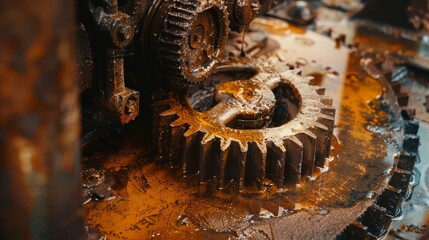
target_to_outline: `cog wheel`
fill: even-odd
[[[401,215],[402,208],[401,205],[410,199],[413,192],[413,183],[412,183],[414,167],[418,162],[418,151],[420,140],[418,133],[419,127],[419,123],[415,118],[415,110],[400,102],[401,97],[397,96],[398,103],[401,107],[402,122],[401,126],[404,136],[402,140],[402,145],[398,153],[395,157],[395,161],[396,165],[391,174],[392,174],[387,186],[377,197],[372,205],[357,219],[346,228],[337,239],[368,239],[376,238],[380,239],[386,235],[393,220]]]
[[[388,231],[392,221],[400,216],[402,209],[401,205],[410,199],[413,192],[413,178],[415,165],[419,162],[418,150],[420,143],[420,138],[418,134],[419,128],[419,121],[415,119],[416,111],[413,107],[408,107],[408,102],[409,96],[401,92],[401,83],[394,81],[396,73],[392,70],[388,70],[383,74],[384,81],[389,84],[394,95],[398,106],[402,121],[400,127],[404,136],[401,140],[401,145],[397,154],[394,158],[395,166],[392,170],[391,177],[386,187],[377,197],[374,203],[357,219],[346,228],[337,239],[357,239],[380,238],[384,237]]]
[[[324,89],[309,85],[310,78],[301,77],[296,70],[288,70],[278,74],[260,72],[246,80],[230,81],[223,81],[215,77],[226,73],[221,71],[211,78],[212,85],[203,87],[197,91],[190,89],[186,92],[172,92],[167,99],[154,103],[155,140],[160,152],[160,159],[181,166],[184,176],[199,173],[199,183],[205,183],[211,179],[216,178],[219,190],[225,188],[230,181],[237,182],[239,191],[263,190],[264,184],[271,181],[280,190],[285,187],[296,186],[304,176],[314,176],[316,167],[324,168],[326,157],[329,157],[334,121],[335,109],[331,107],[332,100],[324,96]]]
[[[221,0],[206,1],[190,0],[176,0],[172,1],[165,1],[153,12],[154,18],[149,36],[154,37],[151,48],[154,49],[158,65],[156,67],[159,74],[163,77],[168,79],[183,80],[193,83],[200,82],[206,79],[214,68],[222,54],[226,44],[229,31],[229,23],[227,11]]]

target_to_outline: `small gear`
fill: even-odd
[[[226,8],[221,0],[204,1],[192,0],[175,0],[162,2],[155,12],[153,11],[153,23],[157,26],[153,26],[147,36],[152,36],[151,46],[152,50],[147,52],[153,52],[156,56],[158,64],[156,67],[159,74],[169,79],[184,80],[193,83],[200,82],[206,79],[214,68],[222,54],[226,44],[229,31],[229,24],[228,15]]]
[[[171,92],[168,98],[154,103],[154,128],[161,159],[165,159],[174,165],[180,165],[185,176],[199,173],[199,180],[202,184],[216,177],[218,184],[218,188],[222,189],[232,180],[238,184],[239,191],[254,189],[262,192],[265,181],[272,181],[280,190],[285,187],[298,185],[303,176],[314,176],[315,167],[324,168],[326,157],[329,157],[334,121],[335,109],[331,107],[332,100],[324,96],[324,89],[308,84],[311,79],[300,76],[296,70],[288,70],[278,74],[260,72],[246,80],[228,81],[223,82],[216,78],[217,73],[210,79],[212,84],[206,84],[197,91],[190,89],[186,92]]]

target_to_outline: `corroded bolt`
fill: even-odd
[[[125,108],[125,114],[131,116],[133,116],[137,110],[138,108],[138,104],[134,99],[130,98],[127,102]]]
[[[120,34],[119,36],[124,40],[130,40],[132,36],[132,31],[131,27],[127,25],[124,25],[120,27],[119,34]]]

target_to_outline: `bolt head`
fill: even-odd
[[[122,26],[120,28],[119,34],[120,32],[120,37],[124,40],[129,40],[131,39],[133,34],[132,29],[130,26],[126,25]]]
[[[137,110],[138,110],[138,102],[133,99],[128,99],[128,100],[125,107],[125,114],[130,115],[128,116],[132,116],[135,115]]]

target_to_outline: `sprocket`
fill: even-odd
[[[207,94],[211,89],[215,93],[202,100],[191,88],[186,92],[171,92],[168,98],[154,103],[155,117],[155,135],[161,159],[166,159],[174,165],[181,165],[184,176],[199,173],[199,180],[201,184],[215,178],[221,190],[232,180],[237,183],[240,191],[252,189],[263,190],[264,183],[271,181],[281,190],[285,187],[294,186],[300,183],[302,177],[306,176],[313,177],[316,167],[323,168],[327,157],[329,157],[334,121],[335,109],[331,107],[332,100],[324,96],[324,89],[309,84],[310,78],[300,76],[298,70],[288,70],[275,75],[261,70],[249,79],[223,82],[214,76],[210,83],[199,89]],[[197,109],[201,101],[205,102],[209,97],[217,100],[206,104],[211,105],[211,109]]]

